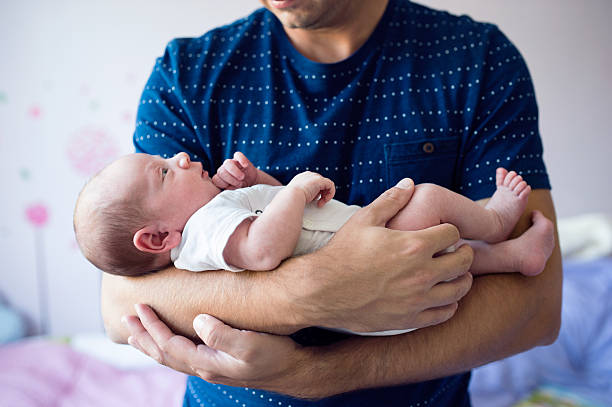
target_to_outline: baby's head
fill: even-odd
[[[132,276],[154,271],[170,264],[170,250],[180,243],[182,230],[190,216],[220,192],[199,162],[191,162],[187,153],[180,153],[169,159],[143,154],[131,154],[120,158],[112,163],[91,179],[82,190],[77,201],[74,214],[74,228],[77,241],[85,257],[101,270],[114,274]]]

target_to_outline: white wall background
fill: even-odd
[[[71,220],[74,201],[81,187],[93,169],[117,155],[131,151],[131,136],[138,99],[156,57],[162,53],[168,40],[180,36],[198,36],[215,26],[233,21],[259,6],[257,0],[237,0],[225,2],[207,0],[145,1],[22,0],[0,3],[0,173],[2,197],[0,206],[0,296],[29,317],[35,332],[41,325],[41,314],[51,333],[58,335],[101,330],[99,311],[99,274],[79,254],[73,238]],[[498,24],[524,54],[533,76],[541,113],[541,129],[558,212],[561,216],[597,211],[612,213],[612,198],[607,163],[612,153],[612,132],[608,123],[612,112],[612,28],[612,2],[608,0],[513,0],[422,0],[425,4]],[[26,216],[26,209],[37,205],[47,211],[48,216]],[[40,273],[47,276],[47,287],[40,290]]]

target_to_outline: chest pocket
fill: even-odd
[[[416,184],[427,182],[436,184],[453,189],[457,162],[459,157],[459,138],[435,138],[418,140],[407,142],[385,144],[384,149],[386,159],[388,187],[395,185],[400,179],[408,177],[413,179]]]

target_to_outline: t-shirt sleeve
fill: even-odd
[[[211,170],[210,161],[204,150],[202,140],[198,139],[197,129],[203,123],[193,123],[189,116],[185,105],[189,102],[184,99],[181,87],[178,81],[180,58],[183,53],[183,44],[186,40],[176,39],[169,43],[163,56],[157,59],[155,65],[142,93],[137,113],[136,126],[133,138],[133,143],[137,152],[159,155],[165,158],[171,157],[179,152],[183,151],[189,154],[192,160],[201,161],[205,169]]]
[[[192,271],[216,270],[221,269],[236,272],[245,270],[233,266],[224,259],[223,252],[231,236],[239,225],[245,220],[256,216],[249,204],[246,194],[239,190],[233,191],[224,191],[196,212],[188,221],[183,231],[181,244],[171,252],[171,257],[176,267]]]
[[[458,182],[460,192],[474,200],[491,197],[495,190],[495,171],[498,166],[518,172],[535,189],[541,188],[550,189],[550,185],[542,155],[543,149],[538,126],[538,111],[533,84],[526,64],[518,50],[496,27],[491,25],[488,34],[488,44],[480,78],[477,82],[479,90],[468,104],[468,108],[473,110],[473,119],[469,128],[469,134],[462,148]]]

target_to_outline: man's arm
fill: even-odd
[[[319,398],[357,389],[423,381],[464,371],[536,346],[553,343],[558,334],[560,319],[562,274],[560,253],[558,243],[543,272],[536,277],[525,277],[519,274],[488,275],[476,279],[473,289],[462,300],[455,317],[441,324],[394,337],[365,338],[357,337],[322,348],[300,348],[280,337],[236,330],[218,321],[208,318],[194,321],[200,336],[208,346],[187,343],[164,327],[149,309],[138,313],[148,333],[136,318],[131,317],[127,322],[133,336],[130,342],[145,352],[172,367],[201,377],[208,381],[234,385],[255,387],[305,398]],[[537,208],[554,222],[555,214],[550,192],[546,190],[536,190],[531,195],[527,210],[517,226],[515,233],[519,234],[528,227],[528,213]]]
[[[561,254],[557,243],[544,271],[536,277],[526,277],[517,273],[486,275],[475,279],[471,290],[461,301],[456,315],[445,323],[396,337],[386,338],[376,338],[366,343],[358,339],[327,348],[324,355],[316,355],[317,371],[324,372],[332,366],[354,372],[357,383],[332,384],[329,377],[316,377],[321,381],[311,386],[317,397],[353,389],[422,381],[461,372],[524,351],[533,347],[551,344],[556,339],[560,327],[562,278]],[[527,209],[513,233],[514,237],[527,229],[531,210],[538,209],[554,222],[556,221],[553,203],[548,189],[532,191]]]
[[[400,383],[392,376],[403,376],[409,381],[420,381],[464,371],[529,349],[535,346],[550,345],[557,337],[561,320],[562,266],[558,242],[544,271],[536,277],[526,277],[517,273],[486,275],[475,279],[471,290],[460,302],[459,308],[455,316],[443,324],[414,332],[402,338],[388,338],[397,341],[395,345],[381,343],[370,345],[374,348],[386,347],[390,349],[380,361],[377,378],[385,384]],[[549,190],[537,190],[532,192],[528,206],[512,236],[520,235],[529,225],[529,213],[537,208],[556,224],[556,218]],[[405,363],[393,362],[405,354]]]
[[[471,249],[465,247],[441,259],[433,258],[434,254],[456,242],[459,236],[456,227],[443,225],[417,232],[400,232],[387,229],[383,226],[410,200],[414,187],[410,182],[400,188],[392,188],[370,205],[355,214],[328,245],[335,248],[286,260],[274,271],[232,273],[217,271],[195,273],[171,268],[144,276],[129,278],[104,274],[102,282],[102,313],[107,333],[116,342],[126,342],[129,332],[120,322],[121,316],[134,314],[135,303],[148,303],[172,329],[189,337],[194,337],[192,322],[196,315],[205,312],[215,316],[237,328],[287,334],[307,326],[342,326],[355,331],[368,331],[421,327],[443,322],[454,314],[458,300],[470,289],[471,276],[467,271],[471,262]],[[371,257],[373,250],[381,255]]]
[[[517,273],[486,275],[475,279],[471,291],[460,301],[459,308],[454,317],[442,324],[395,337],[377,338],[367,341],[356,339],[329,347],[321,354],[315,354],[316,371],[325,373],[329,369],[351,371],[355,381],[339,375],[336,379],[345,383],[336,383],[324,374],[313,378],[321,381],[306,386],[316,392],[312,396],[319,397],[353,389],[422,381],[461,372],[538,346],[551,344],[556,338],[560,327],[562,278],[561,256],[558,243],[543,272],[536,277],[525,277]],[[527,229],[531,211],[537,208],[555,223],[554,206],[548,189],[532,191],[527,209],[518,224],[513,235],[518,235]]]

